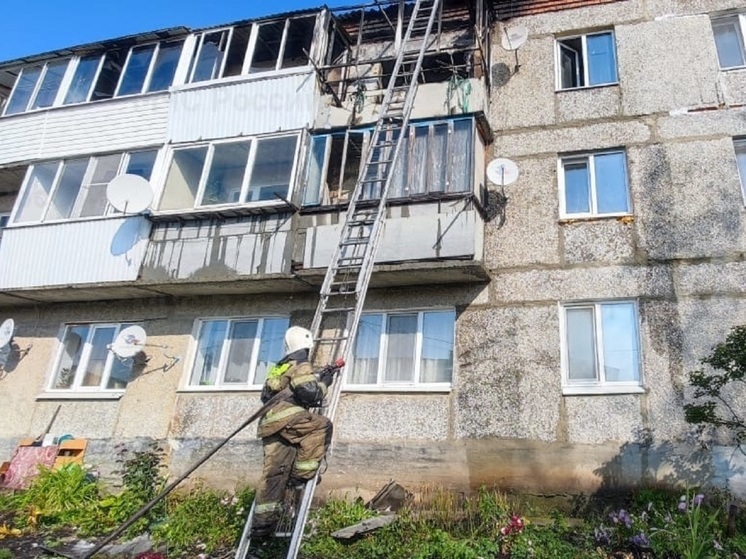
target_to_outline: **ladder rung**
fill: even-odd
[[[340,243],[340,246],[351,246],[367,244],[371,238],[367,237],[366,238],[345,240]]]
[[[339,337],[325,337],[315,341],[318,343],[328,343],[346,340],[350,339],[349,338],[348,336],[341,336]]]
[[[348,312],[354,311],[357,308],[353,306],[353,307],[328,308],[322,310],[321,312],[325,314],[335,313]]]

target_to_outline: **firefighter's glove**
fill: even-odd
[[[319,381],[324,384],[328,387],[333,383],[335,374],[338,372],[338,368],[331,366],[327,366],[320,370],[317,374]]]

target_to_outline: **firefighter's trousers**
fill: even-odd
[[[332,437],[332,425],[329,419],[322,415],[306,411],[301,413],[277,433],[263,438],[264,461],[262,477],[257,491],[256,504],[252,526],[252,537],[268,535],[273,532],[281,513],[281,509],[289,479],[304,481],[312,479],[316,473],[325,455]]]

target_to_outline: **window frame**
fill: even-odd
[[[229,208],[243,207],[248,208],[282,204],[280,199],[248,201],[245,200],[249,192],[251,176],[256,159],[257,146],[261,141],[270,139],[295,137],[296,141],[295,149],[286,199],[290,200],[298,182],[297,171],[299,163],[299,156],[304,145],[302,131],[294,131],[250,136],[246,136],[193,143],[169,147],[157,197],[158,203],[155,211],[160,214],[180,214],[190,212],[218,211]],[[249,152],[246,163],[238,202],[231,202],[203,205],[206,185],[213,160],[216,145],[250,142]],[[201,172],[194,203],[191,207],[175,209],[160,209],[165,195],[169,176],[176,152],[207,146],[207,151]]]
[[[605,150],[558,155],[557,170],[558,183],[559,189],[560,219],[589,219],[622,217],[633,215],[628,158],[626,148],[616,148]],[[599,213],[598,208],[597,182],[595,164],[595,156],[606,155],[620,153],[624,156],[624,173],[627,207],[627,211]],[[590,207],[589,212],[568,213],[567,209],[565,164],[583,160],[587,161],[590,193]]]
[[[561,382],[562,394],[566,396],[579,395],[634,394],[646,392],[643,369],[642,327],[638,299],[615,299],[570,301],[560,301],[558,305],[561,363]],[[605,374],[603,350],[603,328],[600,313],[603,305],[628,304],[633,308],[635,331],[632,335],[635,339],[637,344],[638,358],[636,362],[638,379],[634,381],[605,381]],[[598,378],[594,380],[571,381],[569,377],[569,354],[567,342],[568,331],[567,322],[567,309],[593,308],[593,323],[595,362]]]
[[[716,46],[716,54],[718,62],[718,67],[720,71],[729,71],[742,69],[746,69],[746,13],[733,13],[715,16],[711,18],[711,26],[713,34],[713,39]],[[738,24],[738,29],[740,36],[740,46],[743,64],[735,66],[722,66],[720,59],[720,53],[718,52],[715,28],[719,21],[727,20],[730,19],[736,19]]]
[[[192,56],[192,60],[186,82],[188,84],[203,84],[222,79],[228,59],[228,52],[232,43],[234,31],[236,26],[223,27],[207,30],[199,33],[197,43]],[[204,40],[206,36],[216,33],[220,33],[228,31],[228,36],[226,40],[226,48],[223,54],[217,77],[208,80],[194,81],[194,75],[197,68],[200,55],[204,44]],[[246,51],[243,55],[246,56]]]
[[[67,395],[74,397],[85,394],[120,395],[126,391],[126,386],[122,388],[105,388],[110,378],[114,361],[117,357],[111,349],[107,346],[107,356],[100,384],[95,387],[82,387],[81,383],[90,361],[92,349],[92,340],[97,329],[104,328],[115,328],[112,343],[124,328],[139,324],[136,322],[71,322],[62,324],[58,338],[58,346],[45,387],[45,393],[62,396]],[[63,358],[65,347],[64,343],[70,328],[78,327],[83,326],[88,327],[88,333],[83,343],[83,348],[78,366],[70,388],[54,388],[53,385]],[[133,379],[128,380],[128,385]]]
[[[60,180],[67,162],[82,159],[82,157],[69,157],[58,160],[37,161],[28,166],[22,185],[11,213],[8,227],[19,227],[44,224],[91,220],[124,215],[114,209],[107,201],[105,212],[100,215],[71,217],[59,219],[47,219],[50,206],[60,185]],[[22,204],[25,199],[26,191],[30,187],[29,183],[34,170],[39,165],[56,164],[56,169],[52,184],[41,212],[41,219],[18,222],[16,220],[22,208]],[[145,148],[88,155],[86,169],[81,183],[75,198],[73,209],[80,203],[79,197],[83,186],[92,184],[91,181],[96,170],[96,165],[99,159],[113,155],[120,155],[120,160],[115,177],[125,173],[129,165],[131,155],[137,153],[155,151],[156,155],[151,173],[151,181],[155,173],[160,147]]]
[[[739,163],[739,153],[743,154],[744,158],[746,158],[746,137],[734,137],[733,139],[734,151],[736,162],[737,171],[741,188],[743,202],[746,207],[746,164],[743,169]]]
[[[355,366],[355,347],[357,343],[357,338],[352,341],[353,345],[348,372],[345,374],[342,389],[347,392],[450,392],[455,384],[455,377],[457,372],[456,343],[458,335],[457,328],[457,315],[454,307],[434,307],[430,308],[394,309],[365,311],[361,315],[381,315],[381,331],[379,335],[379,351],[376,383],[351,383],[350,379]],[[422,382],[421,377],[421,363],[423,347],[423,329],[424,315],[429,312],[450,313],[453,319],[453,358],[450,382]],[[413,381],[385,381],[383,377],[388,347],[388,333],[387,329],[388,317],[394,315],[409,315],[417,313],[416,345],[414,358],[416,365],[413,375]]]
[[[616,43],[616,34],[614,29],[606,29],[587,33],[555,37],[555,92],[579,90],[611,86],[619,84],[619,67]],[[587,38],[591,36],[604,35],[611,34],[614,51],[614,60],[616,79],[615,81],[595,84],[589,84],[590,78],[590,67],[588,59],[588,53]],[[563,87],[562,82],[562,72],[561,61],[562,47],[571,50],[575,53],[576,51],[564,43],[574,39],[581,39],[581,52],[579,53],[582,60],[583,70],[582,78],[583,84],[571,87]]]
[[[1,242],[4,230],[8,227],[10,223],[11,213],[9,212],[0,212],[0,242]]]
[[[395,170],[399,168],[406,161],[407,167],[402,179],[402,184],[406,186],[414,181],[415,169],[409,165],[415,146],[416,129],[427,129],[427,147],[432,147],[436,127],[446,125],[447,129],[446,156],[444,160],[446,164],[443,190],[410,193],[400,196],[389,190],[389,200],[416,200],[423,197],[443,195],[443,196],[473,193],[476,182],[474,178],[476,163],[477,141],[481,144],[475,118],[469,116],[421,121],[410,123],[407,130],[406,141],[402,147]],[[364,155],[369,146],[373,127],[345,129],[310,136],[305,151],[304,189],[301,204],[306,207],[334,205],[347,203],[352,192],[342,190],[351,136],[358,135],[362,137],[362,157],[356,173],[358,177],[362,169]],[[454,168],[452,156],[454,148],[453,141],[457,121],[470,122],[470,138],[468,144],[470,151],[466,172],[467,188],[463,190],[451,190],[451,186],[456,183],[454,179]],[[324,139],[322,164],[319,168],[320,172],[318,191],[313,197],[317,202],[306,202],[311,195],[309,190],[312,155],[315,141],[319,138]],[[344,142],[340,158],[341,163],[339,180],[333,185],[328,182],[328,175],[332,160],[332,145],[334,136],[344,136]],[[426,165],[427,176],[422,182],[429,186],[435,182],[432,176],[436,171],[431,165]],[[362,200],[375,200],[375,197],[362,196]],[[335,189],[324,188],[327,184]]]
[[[291,326],[289,315],[277,314],[268,314],[260,316],[225,316],[203,317],[195,319],[189,343],[188,360],[188,367],[184,367],[183,379],[179,391],[186,392],[233,392],[262,391],[264,382],[257,384],[249,383],[255,378],[261,344],[261,336],[264,330],[264,325],[267,320],[274,320],[281,319],[287,321],[287,327]],[[223,321],[227,321],[226,335],[223,339],[218,367],[218,381],[214,384],[196,385],[191,383],[199,350],[201,332],[204,323]],[[233,324],[237,322],[248,322],[257,321],[257,328],[252,347],[251,356],[247,378],[251,380],[245,384],[225,382],[226,364],[230,353],[231,341],[228,334],[232,331]],[[284,356],[280,354],[278,361]]]
[[[171,85],[163,90],[149,92],[149,89],[153,76],[161,47],[164,44],[178,42],[182,43],[179,58],[184,54],[185,39],[175,38],[168,38],[157,41],[141,43],[133,46],[129,48],[126,59],[119,76],[116,88],[111,98],[125,98],[147,94],[154,94],[166,92],[173,86],[176,73],[176,70],[171,80]],[[140,49],[152,46],[155,45],[144,80],[139,92],[131,93],[121,94],[121,89],[124,78],[129,68],[132,56],[133,50]]]
[[[69,86],[68,81],[68,76],[73,58],[63,58],[51,59],[41,63],[33,63],[24,65],[15,80],[13,87],[6,103],[3,108],[2,116],[12,116],[24,114],[32,112],[43,111],[60,105],[66,94]],[[43,107],[32,108],[39,94],[43,82],[50,64],[61,62],[66,62],[65,69],[51,105]],[[16,88],[28,68],[37,67],[41,64],[42,68],[30,95],[23,110],[7,114],[7,111],[16,93]]]

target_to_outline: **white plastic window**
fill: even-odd
[[[130,324],[72,324],[66,325],[48,389],[52,391],[73,391],[77,392],[94,391],[123,391],[132,377],[133,360],[118,358],[109,348],[121,330]]]
[[[589,217],[603,215],[620,215],[629,214],[631,205],[629,198],[628,178],[625,152],[620,150],[562,157],[559,161],[559,176],[562,217]]]
[[[744,30],[746,30],[746,16],[743,14],[717,18],[712,19],[712,25],[718,56],[720,68],[725,69],[740,68],[746,66],[746,50],[744,44]]]
[[[561,305],[563,391],[567,394],[580,393],[635,392],[641,390],[639,323],[637,304],[632,301],[603,301],[599,302],[567,303]]]
[[[282,358],[284,335],[289,325],[289,320],[283,316],[271,318],[233,318],[202,320],[197,323],[196,347],[188,383],[188,387],[209,388],[238,388],[257,387],[262,385],[270,368]]]
[[[26,175],[26,179],[14,211],[13,223],[43,222],[108,215],[115,212],[107,203],[106,190],[109,182],[117,175],[127,172],[140,175],[149,180],[158,150],[144,150],[136,152],[128,152],[59,161],[41,163],[30,166]]]
[[[365,313],[361,318],[355,343],[353,361],[349,368],[346,383],[352,387],[433,388],[449,388],[452,380],[454,343],[455,314],[454,310],[428,310],[424,311],[400,311],[388,313]]]
[[[557,75],[557,88],[561,90],[618,83],[616,52],[614,33],[610,31],[565,38],[556,39]]]

